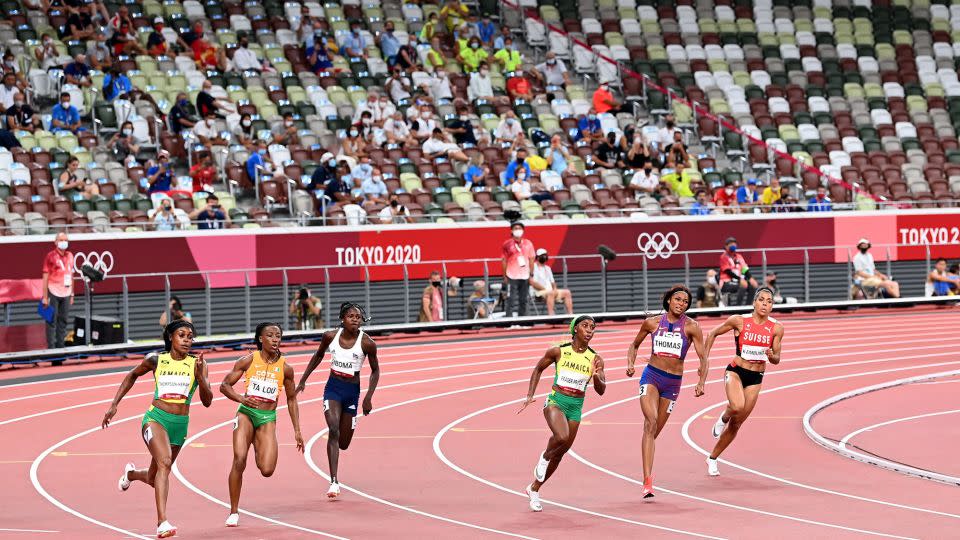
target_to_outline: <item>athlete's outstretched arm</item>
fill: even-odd
[[[299,418],[299,408],[297,398],[297,392],[294,383],[294,371],[293,367],[285,363],[284,368],[284,380],[283,384],[286,396],[288,410],[293,426],[297,448],[302,453],[304,450],[304,442],[301,433]]]
[[[628,377],[632,377],[635,373],[635,365],[637,353],[640,346],[646,336],[655,331],[656,327],[654,321],[657,317],[652,317],[644,320],[639,331],[628,349],[627,356],[627,366],[626,373]]]
[[[531,377],[527,396],[518,413],[522,412],[529,404],[535,402],[534,395],[543,371],[548,368],[551,364],[556,363],[560,357],[560,350],[558,346],[554,346],[547,350],[544,355],[535,366]]]
[[[775,326],[773,340],[771,348],[766,351],[767,357],[770,363],[775,365],[780,363],[781,357],[781,350],[782,340],[784,333],[784,327],[778,323]]]
[[[226,375],[219,388],[221,394],[231,400],[244,405],[256,408],[256,404],[250,402],[248,398],[240,394],[233,387],[240,379],[249,368],[253,359],[253,352],[242,357],[235,363],[230,372]]]
[[[598,354],[594,359],[594,373],[593,380],[594,388],[598,395],[602,395],[605,393],[606,385],[604,361]]]
[[[742,315],[732,315],[723,323],[712,330],[706,338],[701,361],[708,361],[710,352],[717,337],[731,330],[739,330],[742,326]],[[701,354],[699,350],[697,354]]]
[[[202,351],[196,359],[195,368],[195,376],[198,383],[201,402],[204,406],[209,408],[211,406],[213,399],[212,389],[209,382],[208,371],[208,366],[204,360],[204,354]]]
[[[368,383],[368,388],[362,404],[363,414],[368,415],[373,410],[372,398],[377,386],[379,380],[380,372],[377,354],[377,347],[375,341],[367,335],[365,333],[361,345],[363,353],[367,356],[371,371]]]
[[[158,357],[156,353],[150,353],[145,356],[141,363],[130,370],[126,375],[120,385],[115,396],[103,418],[102,423],[102,428],[107,428],[111,420],[117,411],[118,404],[129,391],[139,377],[156,369]]]
[[[698,383],[695,388],[695,396],[699,397],[705,393],[704,389],[709,370],[709,361],[704,349],[702,330],[697,322],[688,318],[687,321],[687,327],[688,335],[697,353],[699,360],[698,374],[699,378]]]
[[[332,342],[336,332],[328,331],[323,334],[320,345],[314,354],[300,379],[299,383],[296,387],[296,392],[299,393],[304,391],[306,382],[308,378],[313,371],[320,364],[327,349]]]

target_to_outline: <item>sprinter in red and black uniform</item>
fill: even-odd
[[[719,439],[707,460],[709,476],[719,476],[717,460],[722,452],[732,443],[742,425],[755,407],[760,391],[766,363],[779,364],[781,357],[781,344],[785,329],[777,320],[769,316],[774,302],[772,291],[767,287],[760,287],[754,297],[754,312],[748,316],[733,315],[707,335],[704,353],[707,358],[717,337],[731,330],[735,331],[736,356],[726,369],[724,381],[728,403],[725,411],[721,414],[713,428],[713,436]]]

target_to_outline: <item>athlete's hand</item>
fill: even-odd
[[[772,349],[773,348],[770,348],[765,351],[765,353],[769,361],[775,360],[775,354]]]
[[[297,450],[301,453],[304,453],[304,442],[300,431],[295,431],[295,438]]]
[[[102,429],[106,429],[109,425],[112,418],[116,415],[117,411],[117,407],[112,405],[105,414],[102,421],[101,425]]]
[[[633,377],[636,371],[634,367],[635,366],[628,366],[626,370],[626,375],[629,377]]]
[[[370,397],[363,399],[362,407],[363,413],[365,416],[370,414],[373,409],[372,401]]]
[[[594,376],[597,377],[603,378],[605,374],[604,371],[604,362],[599,358],[594,359]]]
[[[259,402],[251,397],[245,396],[241,396],[241,404],[249,408],[255,409],[259,409]]]
[[[298,395],[303,392],[305,391],[305,381],[299,383],[296,387],[296,394]]]
[[[517,414],[519,414],[530,404],[536,401],[536,399],[532,397],[526,397],[521,407],[517,412]]]
[[[699,397],[705,394],[704,387],[704,383],[702,382],[698,382],[695,388],[695,397]]]
[[[204,378],[205,368],[204,354],[202,351],[197,357],[195,364],[195,378],[200,379]]]

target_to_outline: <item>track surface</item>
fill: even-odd
[[[325,370],[318,370],[301,399],[302,432],[309,441],[306,457],[295,452],[287,411],[278,413],[279,466],[272,478],[261,478],[251,462],[245,476],[240,529],[223,529],[231,453],[229,424],[237,407],[215,390],[237,353],[208,355],[211,376],[215,397],[213,407],[193,406],[188,443],[180,455],[171,485],[169,517],[184,538],[640,538],[946,538],[955,537],[960,523],[959,488],[902,475],[841,457],[814,444],[803,433],[800,417],[812,404],[849,390],[924,373],[960,369],[960,337],[940,330],[960,324],[960,311],[947,309],[918,312],[885,310],[852,314],[785,316],[784,362],[769,368],[757,409],[723,457],[720,478],[707,477],[703,453],[713,446],[710,428],[723,406],[722,372],[733,352],[732,338],[726,337],[715,347],[706,396],[694,398],[696,359],[692,350],[683,391],[668,425],[658,440],[655,473],[657,497],[646,501],[639,498],[641,417],[635,379],[625,378],[625,352],[638,324],[602,324],[591,345],[607,360],[607,395],[588,394],[583,425],[572,452],[541,492],[546,504],[543,514],[529,513],[523,490],[549,434],[538,406],[515,415],[534,363],[547,346],[565,338],[560,328],[380,340],[382,375],[372,416],[361,418],[352,448],[341,455],[340,478],[345,488],[339,501],[327,502],[325,434],[321,400]],[[138,434],[140,417],[149,405],[153,379],[143,377],[122,403],[111,428],[99,430],[99,422],[124,373],[87,373],[107,367],[128,368],[132,361],[74,367],[0,371],[0,472],[5,484],[0,497],[0,538],[151,538],[156,530],[152,490],[139,483],[121,494],[115,484],[126,460],[146,467],[149,458]],[[948,379],[941,384],[916,384],[862,396],[826,409],[814,419],[817,430],[835,440],[872,425],[924,414],[928,416],[886,424],[853,436],[847,443],[885,457],[947,474],[960,474],[951,451],[960,441],[956,395],[960,382]],[[299,376],[311,351],[291,347],[286,351]],[[704,332],[719,324],[719,319],[701,319]],[[552,369],[538,387],[547,393]]]

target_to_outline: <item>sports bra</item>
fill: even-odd
[[[281,356],[277,361],[270,363],[263,358],[261,351],[255,351],[250,366],[245,372],[246,384],[246,396],[265,402],[277,402],[280,392],[283,388],[285,357]]]
[[[365,356],[362,347],[362,342],[364,335],[363,330],[359,330],[359,334],[353,347],[345,350],[340,344],[340,339],[343,329],[341,328],[337,332],[329,348],[331,356],[331,370],[337,375],[348,378],[352,378],[361,371]]]
[[[684,330],[687,318],[684,313],[676,323],[669,323],[667,314],[662,314],[656,331],[652,334],[651,355],[682,360],[684,360],[691,343]]]
[[[751,316],[743,317],[743,327],[741,332],[735,336],[736,355],[748,362],[762,363],[767,361],[766,351],[771,348],[775,326],[778,321],[770,316],[764,324],[757,324]]]
[[[158,355],[157,366],[154,371],[155,385],[154,399],[173,404],[190,404],[198,383],[195,379],[195,371],[196,357],[188,355],[183,360],[175,360],[169,352],[165,352]]]

